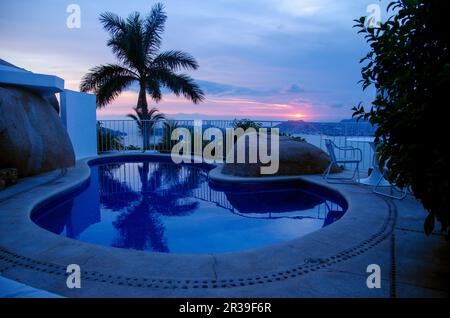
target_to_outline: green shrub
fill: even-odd
[[[236,119],[234,120],[232,125],[234,129],[239,128],[246,130],[250,128],[253,128],[257,130],[260,128],[261,128],[261,124],[256,122],[249,119],[243,118],[245,119]]]
[[[293,140],[295,141],[302,142],[306,142],[306,139],[300,136],[294,136],[288,133],[281,133],[278,135],[288,137]]]
[[[97,149],[98,153],[110,151],[121,150],[125,149],[123,142],[123,138],[119,133],[107,128],[104,128],[100,122],[97,122]]]
[[[365,28],[364,18],[360,18],[355,25],[364,36],[370,47],[370,52],[360,61],[365,64],[362,68],[362,84],[364,89],[374,86],[378,93],[370,108],[366,110],[362,104],[354,108],[354,116],[369,120],[373,125],[377,125],[376,140],[379,147],[380,162],[388,165],[391,181],[401,187],[411,187],[414,195],[429,212],[424,225],[425,232],[429,234],[433,231],[436,218],[440,223],[443,230],[448,232],[450,208],[450,178],[449,169],[450,163],[448,133],[448,117],[444,115],[450,99],[450,58],[448,24],[449,1],[431,0],[399,0],[391,3],[387,9],[394,15],[378,28]]]

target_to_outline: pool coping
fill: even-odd
[[[34,224],[30,218],[30,213],[45,202],[73,191],[89,180],[90,174],[89,162],[99,158],[119,158],[125,156],[171,156],[167,154],[121,153],[91,157],[77,162],[76,166],[57,179],[17,195],[13,198],[0,203],[0,271],[3,276],[61,295],[78,297],[87,296],[105,296],[132,295],[139,296],[160,295],[183,296],[198,293],[199,288],[206,295],[210,289],[225,289],[243,287],[256,287],[274,282],[283,282],[348,260],[363,254],[386,239],[394,228],[395,212],[386,200],[373,195],[368,187],[353,185],[335,185],[325,183],[320,176],[279,177],[271,178],[245,178],[226,176],[227,181],[234,182],[248,181],[267,182],[298,179],[319,185],[340,193],[349,204],[348,210],[340,220],[324,228],[294,240],[266,247],[237,252],[213,254],[167,254],[128,250],[85,243],[51,233]],[[79,289],[68,289],[66,285],[66,267],[70,264],[81,265],[84,288]],[[223,180],[218,167],[210,171],[210,178]],[[106,284],[108,288],[98,289]]]

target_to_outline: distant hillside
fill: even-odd
[[[356,118],[352,118],[350,119],[344,119],[339,122],[342,123],[359,123],[370,124],[370,122],[362,119],[360,120],[359,120]]]
[[[375,129],[369,122],[365,121],[356,122],[356,120],[350,119],[346,119],[336,123],[326,123],[306,122],[302,120],[294,121],[287,121],[275,126],[280,129],[280,133],[293,134],[321,134],[331,136],[373,136]]]

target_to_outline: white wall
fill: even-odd
[[[26,71],[16,68],[8,66],[0,65],[0,83],[18,86],[22,86],[31,89],[40,93],[44,93],[48,94],[61,92],[64,88],[64,80],[58,77],[50,75],[42,74],[37,74]]]
[[[77,92],[69,90],[66,90],[60,94],[61,117],[72,142],[77,160],[91,156],[97,155],[97,143],[96,120],[96,95]]]

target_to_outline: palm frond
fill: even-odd
[[[132,118],[136,123],[138,127],[141,137],[146,133],[148,137],[151,133],[151,131],[156,123],[161,120],[165,120],[165,115],[159,112],[158,108],[152,108],[146,112],[139,107],[135,107],[134,110],[135,114],[128,114],[127,117]]]
[[[173,72],[166,69],[159,69],[155,74],[158,78],[161,83],[170,90],[177,96],[183,95],[186,99],[190,100],[195,104],[199,103],[204,100],[205,97],[203,92],[200,87],[196,84],[192,78],[185,74],[177,74]]]
[[[165,115],[159,112],[160,111],[156,108],[154,107],[148,111],[148,115],[147,115],[149,119],[156,121],[163,120],[165,119]]]
[[[101,108],[113,100],[126,88],[134,81],[136,80],[136,75],[129,70],[119,65],[112,64],[108,64],[92,68],[82,79],[80,86],[80,91],[85,92],[94,92],[97,96],[97,106]]]
[[[146,85],[148,94],[151,95],[152,99],[156,102],[159,102],[162,98],[161,86],[159,82],[150,77],[147,77]]]
[[[83,77],[80,86],[80,90],[83,92],[90,92],[95,91],[107,81],[112,78],[120,76],[132,78],[136,81],[137,77],[135,73],[128,69],[116,64],[107,64],[105,65],[101,65],[90,69],[88,73]]]
[[[126,22],[129,27],[129,29],[134,27],[134,28],[138,29],[142,29],[142,24],[140,16],[140,13],[135,11],[136,12],[133,12],[127,17]]]
[[[117,77],[118,78],[113,78],[106,82],[105,85],[99,88],[96,93],[96,97],[97,107],[101,108],[112,102],[114,100],[122,93],[122,91],[129,87],[134,80],[133,78]]]
[[[127,114],[127,118],[128,117],[134,120],[138,128],[139,132],[142,137],[143,133],[143,124],[141,116],[142,116],[141,113],[137,108],[134,108],[136,115],[134,114]]]
[[[199,66],[197,62],[192,55],[182,51],[171,50],[159,54],[155,58],[153,62],[157,67],[167,68],[172,71],[176,71],[181,69],[185,69],[187,70],[191,69],[193,70],[197,70]]]
[[[146,60],[146,56],[143,45],[143,35],[144,31],[143,22],[138,12],[131,13],[124,22],[126,26],[125,31],[112,34],[110,39],[108,40],[107,45],[111,48],[113,52],[122,63],[134,69],[140,73],[145,69]]]
[[[99,19],[105,29],[113,35],[116,35],[121,32],[126,32],[127,30],[127,26],[125,21],[119,16],[113,13],[109,12],[104,12],[106,13],[101,14]]]
[[[150,55],[155,52],[160,48],[162,36],[161,35],[164,31],[165,23],[167,19],[167,16],[164,11],[164,4],[158,3],[153,6],[151,11],[145,19],[144,46],[147,55]]]
[[[111,37],[107,42],[107,46],[110,47],[113,53],[121,63],[134,70],[138,73],[138,67],[137,69],[139,63],[136,63],[136,59],[133,50],[132,46],[130,44],[129,37],[126,33],[124,34],[119,34]]]
[[[137,122],[138,120],[139,122],[139,120],[138,116],[137,116],[133,114],[127,114],[126,116],[132,119]]]

